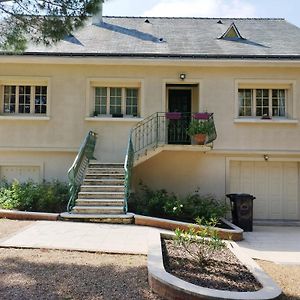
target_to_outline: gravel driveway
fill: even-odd
[[[1,248],[0,253],[0,299],[21,300],[72,300],[94,300],[103,299],[107,300],[114,299],[126,300],[135,299],[143,299],[156,300],[161,299],[150,291],[147,278],[147,260],[146,256],[136,255],[110,255],[106,254],[69,251],[26,249],[11,249]],[[7,236],[34,222],[22,221],[0,220],[0,238]]]
[[[161,299],[150,291],[147,280],[147,257],[139,255],[114,255],[68,251],[19,249],[10,249],[0,248],[0,299],[21,300],[38,300],[42,299],[61,300],[96,300],[100,299],[111,300],[115,299],[126,300],[152,299],[156,300]],[[263,268],[279,285],[283,291],[282,300],[300,300],[300,266],[286,265],[280,265],[264,261],[257,261]],[[32,221],[17,221],[0,219],[0,239],[5,237],[33,223]]]

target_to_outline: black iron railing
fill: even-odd
[[[215,140],[217,136],[212,113],[192,113],[170,112],[159,112],[153,114],[137,124],[131,131],[130,139],[132,143],[134,154],[151,147],[155,148],[161,145],[168,144],[188,145],[192,143],[191,138],[188,133],[188,129],[192,121],[197,121],[197,122],[210,124],[210,129],[207,134],[204,145],[210,145]]]

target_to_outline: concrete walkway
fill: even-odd
[[[10,237],[0,240],[0,247],[10,247],[41,248],[71,250],[134,254],[147,254],[148,248],[155,237],[156,232],[169,231],[150,227],[131,225],[120,225],[70,222],[50,221],[37,221],[32,225],[16,233]],[[245,240],[237,243],[250,257],[286,264],[300,264],[300,227],[259,226],[255,226],[253,232],[248,232],[244,233]]]
[[[157,231],[164,231],[158,229],[149,227],[132,225],[125,225],[103,224],[89,223],[50,221],[38,221],[8,238],[0,240],[0,247],[42,248],[68,250],[91,251],[114,253],[139,254],[147,254],[148,248]]]
[[[254,226],[253,232],[244,232],[244,240],[238,243],[239,246],[245,250],[250,257],[273,262],[280,264],[295,264],[300,265],[300,227],[280,226]]]

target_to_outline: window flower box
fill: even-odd
[[[179,120],[183,117],[182,116],[181,112],[167,112],[166,115],[166,119],[171,120]]]

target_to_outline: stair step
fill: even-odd
[[[120,199],[124,199],[124,192],[79,192],[78,194],[78,198],[83,199]]]
[[[85,176],[86,179],[103,179],[107,178],[114,179],[124,179],[124,174],[120,174],[116,173],[117,174],[102,173],[98,173],[88,174],[88,172]]]
[[[62,219],[72,221],[70,220],[86,222],[104,223],[125,224],[129,224],[133,223],[134,219],[134,215],[132,213],[122,214],[114,214],[110,215],[104,214],[86,214],[72,213],[64,212],[66,213],[61,213],[60,216]]]
[[[124,192],[124,186],[122,185],[81,185],[81,192]]]
[[[123,207],[121,206],[74,206],[72,210],[72,212],[76,213],[87,214],[122,214],[123,212]]]
[[[88,168],[86,174],[104,173],[107,174],[123,174],[125,173],[124,168]]]
[[[106,163],[92,162],[92,160],[89,164],[89,168],[122,168],[124,167],[124,163]]]
[[[122,208],[124,204],[124,200],[122,199],[77,199],[76,202],[76,206],[122,206]]]
[[[84,179],[83,184],[84,185],[88,186],[101,185],[114,185],[123,186],[124,184],[124,179]]]

